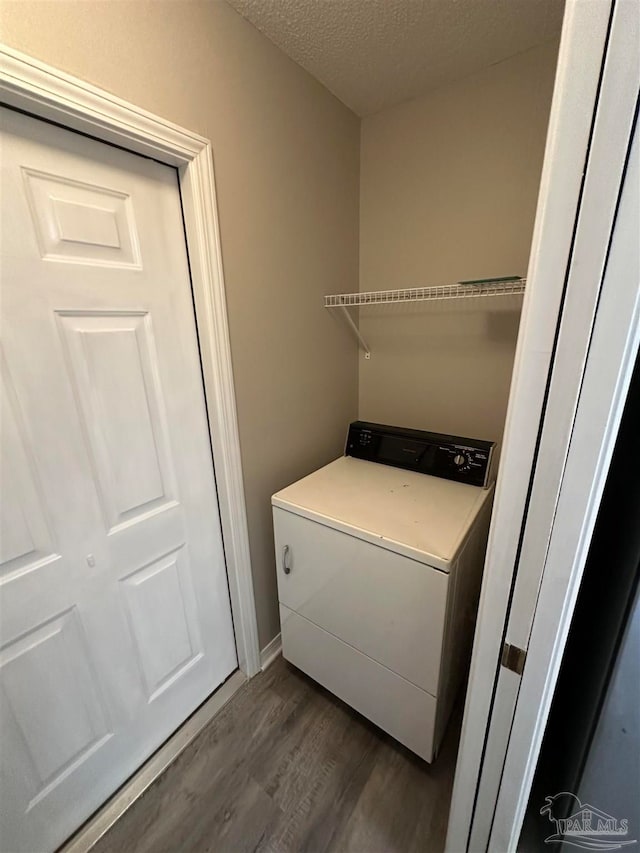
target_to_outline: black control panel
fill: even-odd
[[[490,484],[491,464],[495,443],[461,437],[359,421],[355,421],[350,425],[344,454],[359,458],[486,488]]]

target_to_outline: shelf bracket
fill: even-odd
[[[365,359],[369,360],[371,357],[371,353],[356,324],[350,314],[346,306],[339,306],[346,320],[353,331],[364,353]]]

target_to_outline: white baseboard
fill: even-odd
[[[281,634],[279,632],[261,651],[260,656],[261,668],[263,671],[274,662],[275,659],[280,655],[282,648]]]

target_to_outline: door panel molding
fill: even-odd
[[[149,157],[178,169],[196,315],[197,332],[201,353],[209,432],[212,446],[235,633],[240,668],[249,677],[261,670],[248,534],[221,251],[211,144],[208,140],[150,113],[111,94],[4,45],[0,45],[0,100],[7,105],[141,155]]]
[[[154,514],[178,506],[177,491],[171,455],[166,415],[150,316],[147,311],[56,311],[60,335],[64,344],[70,378],[87,443],[108,533],[112,534]],[[109,387],[107,370],[111,370],[118,363],[121,380],[116,393]],[[116,429],[111,416],[115,413],[121,415],[115,418]]]

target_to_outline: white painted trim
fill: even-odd
[[[510,606],[505,638],[508,644],[527,650],[538,595],[553,528],[592,336],[624,168],[640,81],[629,59],[637,42],[637,34],[624,12],[626,0],[618,0],[612,20],[575,235],[561,319],[527,515],[518,558],[517,575]],[[499,673],[469,846],[472,850],[485,849],[489,840],[519,688],[504,690],[501,683],[514,675],[501,666]],[[514,780],[514,790],[520,781]]]
[[[264,671],[275,661],[282,651],[282,641],[281,634],[279,633],[261,650],[261,669]]]
[[[562,315],[531,497],[507,631],[506,642],[526,649],[571,436],[607,259],[609,244],[628,152],[640,79],[640,59],[630,63],[640,36],[627,12],[638,18],[636,0],[618,0],[612,21],[593,132]]]
[[[8,105],[178,168],[185,222],[199,341],[203,359],[204,383],[213,453],[239,666],[246,675],[251,676],[260,671],[260,656],[250,558],[246,512],[226,306],[211,147],[208,140],[145,111],[113,95],[6,46],[0,44],[0,100]]]
[[[237,669],[227,680],[170,738],[136,773],[121,789],[103,805],[101,809],[82,826],[74,836],[61,847],[59,853],[87,853],[98,841],[134,803],[178,757],[202,731],[247,681],[246,675]]]
[[[536,609],[526,662],[514,715],[489,845],[490,852],[516,849],[581,580],[640,342],[640,260],[638,256],[637,236],[640,226],[640,136],[636,125],[633,151],[627,172],[577,412]],[[620,58],[628,62],[630,54],[624,52]]]
[[[482,763],[484,743],[489,720],[521,530],[523,524],[561,304],[565,273],[568,267],[604,47],[611,4],[610,0],[592,4],[589,0],[568,0],[565,11],[527,281],[510,395],[476,631],[446,842],[447,853],[459,853],[466,850]]]

